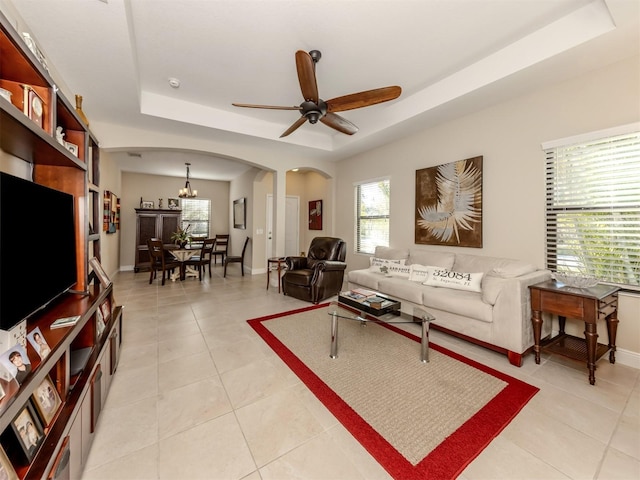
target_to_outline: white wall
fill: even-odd
[[[390,247],[409,247],[414,245],[415,170],[483,155],[483,249],[428,246],[420,247],[431,250],[451,250],[489,256],[516,258],[544,267],[545,230],[544,213],[544,157],[541,142],[640,121],[640,59],[635,57],[583,76],[443,124],[396,142],[338,163],[336,195],[337,212],[336,235],[346,239],[349,245],[347,260],[349,270],[368,266],[368,256],[354,254],[354,182],[388,176],[391,180]],[[637,304],[640,298],[626,298],[620,307],[618,346],[640,354],[640,319]],[[602,342],[606,335],[606,329],[599,325]],[[579,336],[584,327],[578,324]]]

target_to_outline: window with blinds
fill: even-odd
[[[389,179],[360,184],[356,185],[356,236],[355,240],[356,252],[370,254],[374,253],[376,246],[389,246],[389,225],[390,185]]]
[[[604,282],[626,286],[640,286],[640,131],[546,148],[546,244],[547,266],[550,270],[594,276]]]
[[[210,213],[210,209],[211,203],[209,199],[201,199],[197,198],[191,199],[183,198],[181,201],[181,216],[182,228],[185,229],[190,225],[189,230],[190,235],[209,237]]]

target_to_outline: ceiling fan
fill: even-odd
[[[298,106],[277,106],[233,103],[232,105],[240,107],[282,110],[299,110],[302,116],[288,128],[279,138],[288,136],[301,126],[308,120],[311,124],[315,124],[319,120],[326,125],[340,132],[351,135],[357,132],[359,127],[335,113],[338,112],[365,107],[392,100],[400,96],[402,87],[396,86],[390,86],[356,93],[338,97],[326,101],[319,98],[318,90],[315,73],[315,66],[321,57],[321,52],[317,50],[307,52],[300,50],[295,55],[297,73],[304,101]]]

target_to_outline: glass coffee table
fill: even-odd
[[[342,319],[354,321],[359,321],[363,327],[368,323],[391,324],[398,324],[421,323],[421,338],[420,359],[423,364],[429,362],[429,330],[430,322],[436,320],[434,316],[422,308],[413,307],[413,315],[399,310],[377,316],[369,314],[352,306],[341,303],[338,301],[331,301],[329,313],[331,317],[331,334],[330,357],[334,359],[337,358],[338,343],[338,319]]]

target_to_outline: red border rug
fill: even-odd
[[[430,348],[500,379],[508,384],[505,388],[416,465],[413,465],[407,460],[283,344],[264,326],[263,321],[325,307],[330,304],[322,304],[248,320],[247,322],[347,429],[380,464],[392,476],[397,479],[455,479],[509,423],[539,390],[538,388],[430,342]],[[419,343],[420,338],[390,325],[383,326]]]

